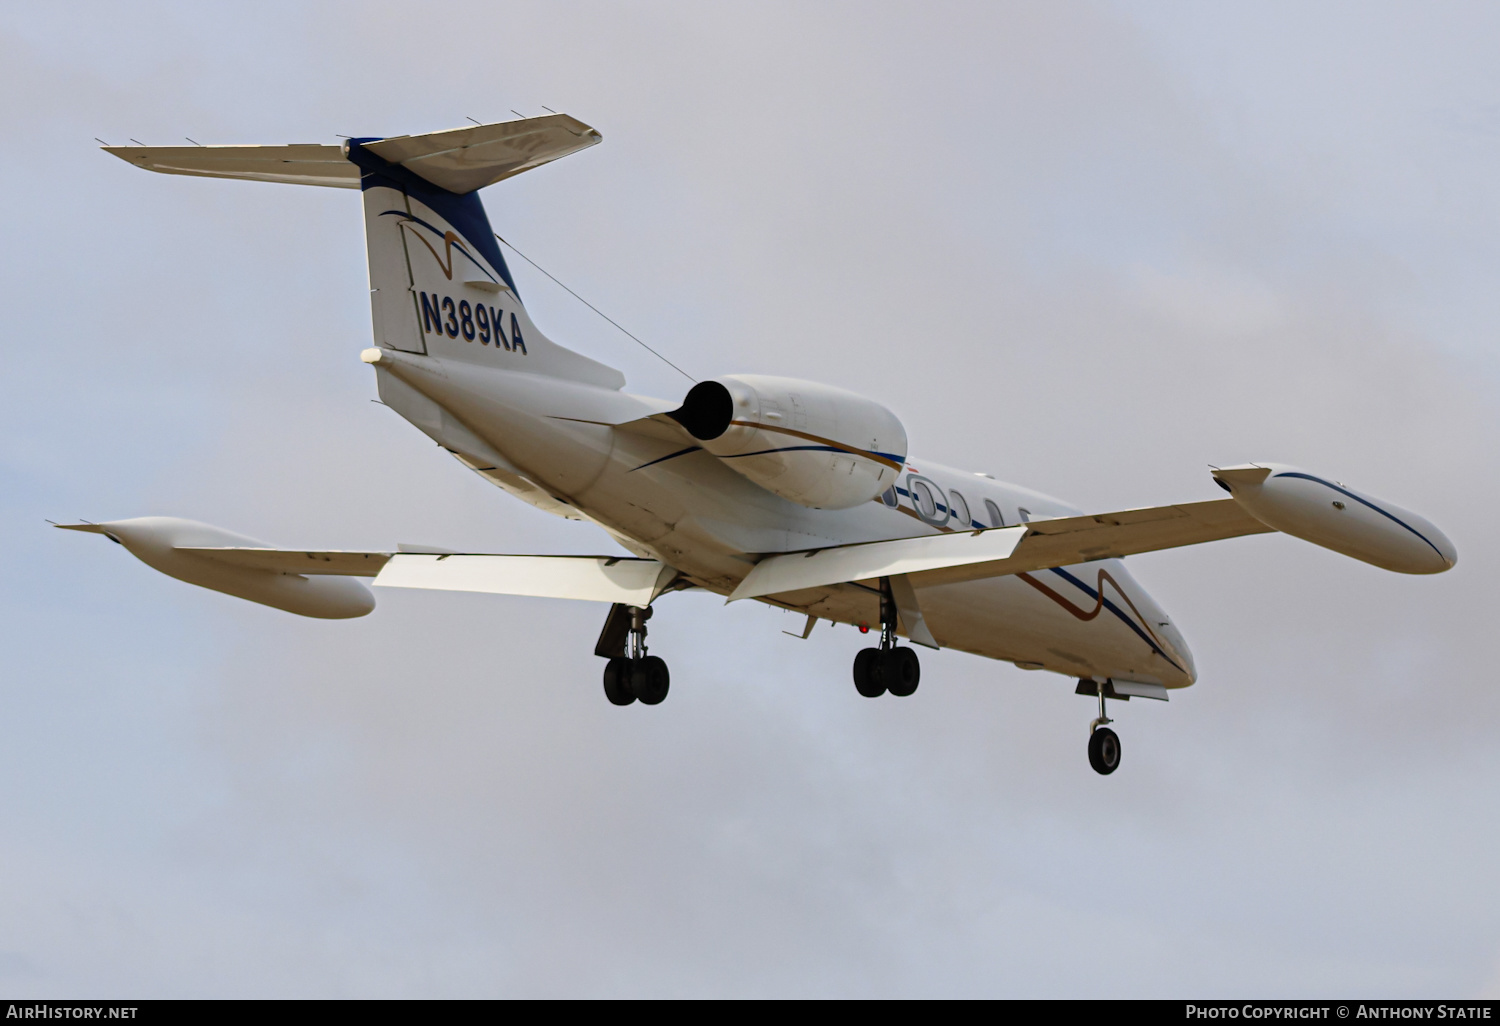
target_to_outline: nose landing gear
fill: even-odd
[[[1113,722],[1106,714],[1106,696],[1113,693],[1113,685],[1108,680],[1101,684],[1088,680],[1080,680],[1078,693],[1094,693],[1098,696],[1099,716],[1091,722],[1088,746],[1088,756],[1091,767],[1101,775],[1111,774],[1118,768],[1121,757],[1121,744],[1118,735],[1106,725]]]
[[[655,705],[663,702],[669,692],[670,676],[665,660],[648,654],[645,641],[647,631],[645,625],[653,609],[616,604],[611,610],[595,653],[609,657],[603,675],[603,686],[608,701],[617,706],[628,705],[638,700],[645,705]]]
[[[1088,754],[1090,765],[1098,774],[1107,775],[1113,772],[1119,765],[1121,754],[1121,746],[1117,734],[1107,727],[1099,727],[1091,732],[1088,745]]]
[[[914,649],[896,646],[897,607],[890,591],[889,578],[882,578],[880,610],[881,620],[881,639],[879,648],[866,648],[856,654],[853,667],[853,677],[857,691],[864,697],[875,698],[887,692],[898,697],[907,697],[914,693],[920,682],[920,663]]]

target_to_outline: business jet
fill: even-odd
[[[1193,658],[1178,628],[1129,573],[1122,559],[1132,554],[1278,531],[1401,574],[1435,574],[1456,565],[1455,546],[1428,520],[1323,475],[1269,462],[1212,469],[1212,479],[1228,498],[1090,514],[1044,494],[911,455],[903,422],[882,404],[837,387],[778,375],[728,374],[696,383],[680,398],[660,399],[626,392],[621,372],[550,341],[529,317],[477,190],[599,143],[597,130],[561,114],[412,136],[349,139],[341,145],[114,147],[105,151],[150,171],[361,190],[375,343],[359,355],[372,370],[379,399],[480,477],[545,512],[598,526],[630,556],[467,553],[405,547],[383,552],[281,548],[204,523],[158,516],[56,526],[104,535],[156,570],[186,582],[311,618],[356,618],[374,610],[373,586],[575,599],[609,604],[594,652],[604,660],[603,692],[613,705],[657,705],[669,694],[669,667],[647,647],[647,624],[658,602],[684,589],[703,589],[734,601],[751,599],[805,615],[804,639],[820,619],[852,626],[879,639],[853,659],[853,688],[864,698],[913,696],[922,674],[915,646],[952,649],[1077,679],[1075,692],[1098,699],[1087,754],[1098,774],[1113,773],[1122,753],[1105,701],[1166,698],[1197,679]]]

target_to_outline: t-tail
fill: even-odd
[[[526,371],[618,390],[625,382],[619,371],[549,341],[530,320],[478,195],[478,189],[602,141],[599,132],[564,114],[410,136],[351,139],[342,146],[307,144],[274,146],[104,147],[134,165],[158,172],[361,189],[363,195],[374,335],[378,347]]]

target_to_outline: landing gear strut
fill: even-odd
[[[887,692],[898,697],[910,696],[917,689],[920,678],[920,664],[916,653],[910,648],[896,646],[897,607],[891,592],[889,578],[881,578],[881,593],[880,606],[881,628],[880,647],[866,648],[857,653],[853,665],[853,676],[857,691],[864,697],[875,698]]]
[[[1101,684],[1092,682],[1098,696],[1099,716],[1091,722],[1088,746],[1088,756],[1091,767],[1100,775],[1109,775],[1118,768],[1121,757],[1121,745],[1118,735],[1106,725],[1113,722],[1106,714],[1106,695],[1113,692],[1113,685],[1107,681]],[[1080,692],[1086,682],[1080,681]]]
[[[647,632],[646,621],[652,616],[652,608],[616,604],[610,612],[595,653],[609,658],[602,675],[605,695],[611,703],[621,707],[639,700],[644,705],[657,705],[665,699],[669,690],[670,676],[665,660],[648,654],[645,640]]]

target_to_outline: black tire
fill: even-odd
[[[920,663],[916,652],[912,648],[900,647],[887,652],[883,661],[882,678],[890,694],[900,697],[908,697],[916,691],[920,680]]]
[[[670,681],[667,665],[660,657],[648,656],[634,664],[632,669],[631,682],[635,697],[644,704],[653,706],[661,703],[667,697]]]
[[[877,671],[881,652],[875,648],[867,648],[859,651],[855,657],[853,667],[853,677],[856,688],[860,695],[869,698],[876,698],[885,693],[885,687]]]
[[[630,685],[631,665],[630,660],[622,657],[615,657],[608,660],[604,670],[603,682],[605,694],[611,703],[618,706],[629,705],[635,701],[636,697]]]
[[[1102,775],[1108,775],[1118,768],[1121,758],[1121,743],[1115,732],[1106,727],[1101,727],[1094,730],[1089,738],[1088,751],[1090,764],[1095,771]]]

